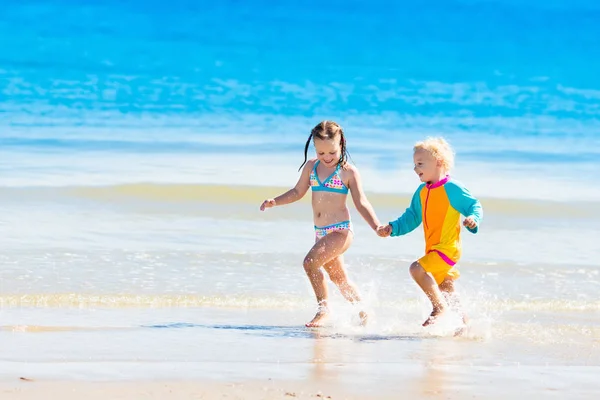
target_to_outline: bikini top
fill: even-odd
[[[317,167],[320,162],[318,159],[315,163],[310,175],[310,186],[313,191],[323,191],[344,194],[348,194],[348,188],[343,182],[341,178],[340,169],[339,163],[336,168],[332,174],[326,179],[322,183],[320,180],[317,173]]]

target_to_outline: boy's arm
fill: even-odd
[[[481,221],[483,217],[483,210],[481,204],[478,199],[473,196],[470,191],[460,184],[459,183],[450,181],[444,185],[449,199],[450,205],[464,216],[468,218],[469,216],[475,221],[476,225],[474,228],[467,227],[468,230],[473,233],[477,233]]]
[[[406,210],[403,215],[394,221],[389,222],[392,229],[391,236],[398,236],[406,234],[417,228],[422,223],[422,208],[420,196],[420,193],[424,185],[421,185],[413,195],[410,206]]]

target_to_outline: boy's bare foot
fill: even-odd
[[[320,306],[314,318],[309,322],[304,325],[307,327],[322,327],[325,321],[328,319],[329,315],[329,311],[326,307]]]
[[[368,321],[368,314],[364,311],[360,311],[359,314],[359,325],[362,326],[366,326]]]
[[[437,308],[432,311],[432,312],[425,322],[421,325],[424,327],[434,324],[437,320],[440,317],[444,314],[446,310]]]

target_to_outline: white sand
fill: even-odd
[[[5,400],[35,400],[39,399],[86,400],[189,399],[226,399],[230,400],[307,399],[393,399],[398,397],[390,395],[386,396],[382,394],[371,396],[363,394],[354,395],[343,388],[308,381],[300,382],[276,382],[271,380],[242,382],[215,382],[189,381],[179,382],[175,381],[157,382],[140,381],[136,382],[114,382],[46,381],[39,382],[18,380],[14,382],[6,382],[0,383],[0,399]]]
[[[371,384],[361,388],[343,383],[339,380],[324,380],[312,378],[293,380],[258,379],[242,381],[224,380],[161,380],[113,381],[108,382],[73,380],[43,380],[16,378],[0,380],[0,400],[35,400],[39,399],[86,400],[189,399],[265,400],[276,399],[362,399],[366,400],[429,399],[506,399],[512,397],[534,399],[597,399],[600,394],[600,388],[595,381],[598,371],[598,367],[547,368],[533,367],[519,367],[504,369],[476,369],[466,368],[464,372],[457,371],[449,381],[436,372],[420,380],[411,379],[398,368],[396,381],[380,382],[376,374],[365,377]]]

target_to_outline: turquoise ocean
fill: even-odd
[[[594,183],[600,171],[600,3],[593,1],[436,0],[420,2],[374,1],[142,1],[2,0],[0,15],[0,302],[0,380],[23,376],[80,379],[133,379],[186,377],[210,379],[301,378],[312,376],[370,391],[374,382],[391,385],[401,373],[428,382],[434,368],[439,390],[481,395],[524,379],[532,379],[530,394],[597,396],[600,359],[600,188]],[[317,332],[303,328],[316,306],[301,264],[314,239],[309,201],[259,213],[261,201],[295,185],[310,129],[323,119],[336,120],[345,130],[352,162],[360,169],[369,198],[382,222],[400,216],[419,182],[412,170],[412,144],[428,136],[445,136],[458,154],[453,175],[482,200],[485,216],[478,235],[463,233],[464,249],[459,286],[474,324],[468,336],[457,340],[442,329],[426,331],[419,325],[430,309],[408,274],[408,265],[424,252],[421,230],[401,238],[379,239],[353,209],[355,240],[346,257],[350,275],[362,291],[373,318],[368,328],[355,327],[354,310],[334,291],[332,326]],[[486,378],[506,382],[485,386]]]

